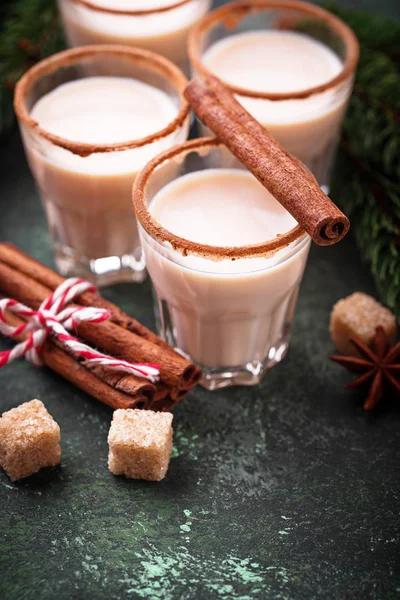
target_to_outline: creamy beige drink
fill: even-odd
[[[135,219],[131,201],[131,190],[135,175],[154,155],[172,144],[171,140],[162,140],[139,149],[116,154],[96,153],[84,158],[56,147],[44,158],[32,149],[28,152],[31,167],[38,181],[50,224],[57,232],[61,244],[72,249],[79,255],[92,259],[125,255],[138,252],[139,243]],[[33,108],[31,114],[41,127],[56,135],[70,140],[93,144],[117,143],[145,137],[162,129],[177,116],[177,108],[167,94],[141,82],[125,78],[111,77],[89,77],[62,85],[40,99]]]
[[[189,254],[184,256],[153,239],[144,229],[140,228],[146,264],[156,292],[164,333],[169,330],[176,345],[209,373],[211,382],[205,384],[211,389],[232,383],[227,375],[216,384],[212,377],[213,372],[247,371],[254,374],[236,378],[236,383],[253,383],[267,367],[281,359],[286,347],[298,291],[309,249],[309,237],[305,236],[297,243],[264,257],[214,260]],[[155,221],[171,233],[201,245],[233,247],[252,245],[268,241],[293,229],[297,224],[293,218],[248,171],[242,169],[222,168],[212,168],[182,175],[160,189],[149,203],[149,210]]]
[[[299,33],[287,31],[255,31],[233,35],[212,45],[204,55],[203,62],[208,69],[230,85],[239,86],[257,92],[286,93],[302,91],[326,83],[338,75],[344,66],[337,56],[330,48],[308,36]],[[296,156],[315,172],[321,160],[337,136],[348,99],[338,96],[333,90],[302,100],[293,100],[276,102],[247,97],[238,97],[241,103],[288,151]]]
[[[59,8],[68,41],[71,46],[78,46],[94,44],[125,44],[153,51],[166,57],[174,62],[182,68],[186,66],[187,59],[186,48],[186,41],[189,30],[209,9],[212,0],[91,0],[87,2],[79,0],[59,0]]]
[[[120,281],[141,281],[145,273],[131,196],[132,185],[138,171],[158,153],[186,139],[189,125],[188,108],[180,94],[187,81],[176,67],[160,57],[137,50],[97,46],[93,48],[71,50],[51,58],[35,67],[40,85],[31,82],[30,71],[18,86],[16,106],[29,164],[39,187],[56,253],[57,266],[65,274],[78,274],[93,280],[99,285]],[[20,98],[26,79],[30,86],[26,98],[26,112]],[[54,71],[54,60],[67,64]],[[40,69],[47,71],[47,62],[52,74],[40,76]],[[107,71],[119,71],[126,76],[107,75]]]

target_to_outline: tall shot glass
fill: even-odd
[[[207,15],[192,28],[188,41],[188,51],[193,73],[204,75],[214,74],[223,81],[242,104],[290,153],[298,158],[310,169],[325,192],[329,192],[330,177],[341,125],[352,89],[359,53],[359,44],[353,32],[343,21],[320,7],[297,0],[239,0],[223,6]],[[297,42],[309,45],[302,45],[304,55],[296,51],[296,40],[287,36],[292,32],[297,34]],[[314,81],[314,64],[319,65],[318,84],[309,86],[309,81]],[[332,76],[327,69],[327,79],[321,65],[332,66]],[[268,44],[273,42],[274,50],[270,50]]]
[[[218,247],[199,243],[173,234],[158,222],[150,210],[154,198],[183,175],[198,172],[215,177],[219,170],[232,169],[248,172],[223,144],[214,138],[200,138],[171,149],[160,155],[144,168],[135,181],[133,197],[146,264],[154,289],[156,319],[160,335],[176,348],[189,357],[203,369],[203,385],[210,390],[235,385],[256,385],[271,367],[282,360],[287,350],[297,297],[310,246],[310,237],[297,225],[266,242],[243,246]],[[248,198],[243,198],[247,211]]]
[[[138,171],[156,154],[187,139],[189,124],[189,107],[183,96],[187,80],[177,67],[162,57],[149,52],[128,47],[98,45],[64,51],[38,63],[25,74],[16,86],[15,107],[30,168],[37,183],[46,213],[57,266],[63,275],[79,275],[101,285],[124,281],[141,282],[146,275],[131,197],[132,184]],[[75,128],[73,139],[56,135],[43,127],[32,117],[31,112],[37,102],[63,85],[101,77],[102,84],[107,89],[107,77],[116,77],[146,84],[148,89],[163,93],[166,102],[170,103],[173,117],[167,117],[164,127],[147,136],[136,139],[117,140],[113,143],[88,143],[80,140]],[[114,132],[109,122],[114,117],[121,131],[121,116],[118,112],[118,98],[111,98],[109,112],[104,115],[89,111],[88,119],[92,120],[96,135],[101,136],[102,127]],[[80,118],[81,105],[71,96],[72,113],[67,116],[74,123],[75,113]],[[50,108],[57,113],[58,107],[56,98]]]

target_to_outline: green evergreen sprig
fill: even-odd
[[[56,0],[17,0],[11,4],[7,3],[2,6],[3,19],[0,34],[0,132],[8,131],[14,121],[12,105],[13,93],[15,84],[24,72],[32,65],[39,60],[50,55],[64,46],[63,37],[58,19]]]
[[[400,317],[400,23],[355,11],[343,10],[329,4],[329,9],[345,20],[355,31],[360,42],[361,54],[353,93],[344,122],[342,137],[333,180],[332,197],[343,209],[350,218],[353,232],[363,260],[370,266],[379,292],[384,302]]]
[[[357,34],[361,47],[361,56],[353,94],[343,126],[343,133],[332,186],[332,196],[351,219],[353,232],[362,257],[371,269],[383,301],[400,317],[400,23],[365,13],[341,8],[330,2],[326,7],[349,24]],[[0,35],[0,132],[6,132],[13,122],[12,98],[14,85],[25,70],[38,60],[62,48],[64,43],[58,20],[56,0],[16,0],[8,3],[3,1],[1,10],[4,14]]]

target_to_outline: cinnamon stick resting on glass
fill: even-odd
[[[72,370],[78,377],[84,376],[88,382],[94,378],[103,383],[101,395],[108,390],[118,391],[125,396],[148,398],[147,407],[151,407],[153,402],[157,402],[157,409],[169,410],[186,395],[191,388],[198,383],[202,372],[192,363],[177,353],[153,333],[111,303],[91,292],[86,292],[77,299],[77,303],[86,306],[94,306],[107,309],[111,316],[110,320],[100,323],[81,323],[77,329],[77,335],[93,346],[115,357],[134,362],[145,362],[160,364],[160,383],[154,385],[145,380],[135,376],[111,372],[102,367],[90,368],[83,361],[79,363],[52,340],[49,348],[50,352],[59,358],[59,349],[80,368]],[[35,309],[63,282],[64,278],[27,255],[11,244],[0,243],[0,291],[3,296],[11,297]],[[94,393],[88,392],[107,404],[111,404]],[[55,369],[69,380],[74,380]],[[87,390],[76,382],[80,388]]]
[[[345,236],[350,226],[349,220],[321,189],[314,177],[275,140],[262,125],[255,120],[239,103],[228,89],[215,77],[209,76],[204,78],[194,78],[186,88],[185,95],[197,115],[244,165],[297,221],[318,245],[325,246],[335,244]]]

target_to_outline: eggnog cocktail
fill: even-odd
[[[203,384],[210,389],[237,384],[256,384],[270,366],[281,360],[287,348],[296,300],[308,253],[310,237],[302,231],[293,218],[249,172],[218,142],[209,138],[191,141],[178,150],[171,150],[157,158],[158,166],[149,166],[140,174],[134,187],[134,200],[146,263],[155,291],[160,332],[171,343],[189,356],[202,367],[204,373]]]
[[[188,108],[181,96],[186,81],[182,73],[166,60],[146,52],[111,47],[67,51],[36,66],[22,79],[17,89],[16,106],[29,164],[38,184],[49,222],[49,227],[55,246],[57,265],[63,274],[78,273],[101,284],[124,280],[143,280],[144,269],[136,223],[131,201],[131,190],[136,173],[156,154],[186,139],[188,128]]]

